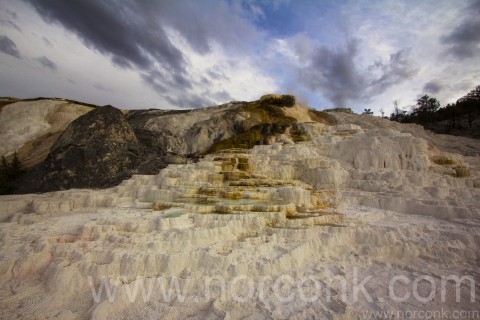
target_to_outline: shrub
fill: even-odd
[[[296,100],[295,96],[291,95],[290,95],[289,95],[267,94],[269,95],[265,95],[260,98],[260,103],[264,105],[273,105],[283,107],[291,107],[295,105],[296,101]]]
[[[466,177],[470,176],[470,172],[468,167],[464,166],[457,166],[455,169],[456,178],[457,177]]]
[[[296,142],[308,141],[309,140],[308,136],[304,130],[300,127],[298,125],[294,124],[291,128],[290,131],[290,135],[293,141]]]
[[[261,123],[255,125],[246,131],[235,135],[227,139],[218,142],[211,146],[208,153],[216,152],[229,149],[249,149],[254,147],[255,145],[266,144],[269,138],[275,135],[284,133],[287,128],[297,121],[295,118],[285,115],[282,108],[274,105],[254,102],[246,104],[242,107],[242,111],[247,112],[255,116],[254,118]]]
[[[438,156],[433,159],[433,162],[438,165],[451,165],[455,164],[455,161],[444,156]]]
[[[4,195],[6,194],[10,194],[14,193],[16,189],[16,185],[18,178],[22,175],[24,171],[22,167],[21,163],[16,152],[10,164],[4,155],[2,158],[0,169],[0,194]]]
[[[311,109],[308,111],[312,120],[317,122],[324,123],[328,125],[335,125],[338,123],[337,122],[334,116],[331,115],[326,112]]]

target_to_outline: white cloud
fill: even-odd
[[[385,110],[393,108],[393,100],[397,100],[406,105],[414,104],[416,98],[424,93],[423,89],[426,84],[432,81],[437,81],[443,83],[442,89],[435,95],[445,106],[448,102],[453,102],[465,93],[458,89],[458,84],[468,82],[471,89],[475,86],[472,74],[475,69],[479,70],[480,56],[473,60],[466,63],[458,63],[447,57],[444,52],[444,47],[440,41],[442,36],[450,32],[463,17],[464,3],[453,1],[417,2],[391,0],[387,1],[350,2],[344,9],[349,18],[352,34],[359,39],[360,64],[367,65],[376,59],[384,60],[398,49],[409,48],[410,55],[419,69],[418,74],[406,83],[399,83],[372,99],[371,105],[376,111],[382,106]]]
[[[264,74],[252,57],[239,55],[233,55],[229,52],[226,52],[221,44],[212,40],[209,44],[211,51],[205,54],[201,54],[192,49],[186,39],[178,32],[172,29],[167,29],[167,33],[169,37],[183,53],[188,64],[189,76],[190,82],[194,84],[191,89],[187,90],[184,88],[170,88],[169,93],[174,95],[180,100],[184,94],[188,93],[194,96],[206,96],[210,97],[211,103],[216,104],[226,102],[225,98],[237,100],[255,100],[265,93],[276,91],[278,87],[276,80]]]
[[[22,59],[6,55],[0,56],[0,95],[16,95],[22,97],[45,96],[60,96],[101,104],[109,103],[122,107],[195,107],[225,102],[231,99],[252,100],[268,92],[289,92],[308,98],[313,106],[332,106],[326,99],[341,101],[331,90],[348,90],[341,82],[348,82],[355,87],[356,92],[346,95],[348,103],[360,111],[366,108],[390,110],[393,100],[399,100],[401,105],[413,104],[427,83],[442,85],[436,96],[444,104],[452,102],[478,84],[480,72],[480,55],[460,62],[455,56],[446,54],[449,45],[441,41],[462,23],[468,2],[436,1],[355,1],[320,3],[281,2],[274,5],[268,2],[246,0],[242,3],[212,2],[208,6],[197,3],[169,2],[153,3],[150,8],[148,26],[160,25],[169,39],[161,38],[181,55],[182,69],[177,74],[161,59],[153,59],[152,53],[146,52],[146,59],[153,62],[143,69],[139,67],[121,68],[112,64],[112,53],[92,46],[86,48],[86,34],[67,32],[60,23],[46,23],[27,2],[0,0],[0,19],[11,22],[19,28],[5,26],[3,33],[15,42]],[[293,9],[290,18],[303,20],[289,22],[297,28],[303,26],[299,33],[284,35],[271,31],[268,23],[262,23],[262,28],[255,24],[257,20],[276,19],[275,10],[289,7]],[[322,58],[338,63],[338,68],[352,68],[343,78],[334,73],[335,68],[325,71],[329,65],[322,62]],[[37,62],[39,57],[46,57],[57,67],[55,72],[49,72]],[[328,76],[313,87],[304,82],[306,75],[315,80],[316,73]],[[337,81],[341,83],[329,87],[329,81]],[[156,47],[157,43],[149,43],[145,48]],[[348,49],[354,39],[355,47]],[[143,1],[139,10],[145,10]],[[156,15],[158,7],[164,10]],[[95,40],[102,45],[103,38]]]

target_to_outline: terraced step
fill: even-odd
[[[283,202],[279,199],[275,201],[264,201],[251,199],[245,200],[227,200],[219,198],[200,199],[198,198],[183,198],[173,201],[159,201],[152,207],[156,210],[164,210],[172,208],[183,208],[199,213],[215,213],[224,214],[233,213],[238,214],[256,212],[281,212],[287,215],[292,216],[296,214],[296,209],[295,204]]]

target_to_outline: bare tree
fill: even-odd
[[[385,114],[385,112],[383,108],[380,108],[379,112],[380,112],[382,118],[384,118]]]

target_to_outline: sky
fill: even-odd
[[[46,97],[62,97],[101,105],[108,104],[127,109],[144,108],[196,108],[220,104],[234,100],[252,101],[267,93],[294,94],[302,102],[319,110],[336,107],[349,107],[358,113],[369,107],[378,114],[382,108],[388,115],[392,110],[394,101],[408,111],[424,93],[436,97],[443,106],[457,100],[480,83],[480,0],[222,0],[0,0],[0,96],[12,96],[21,98]]]

